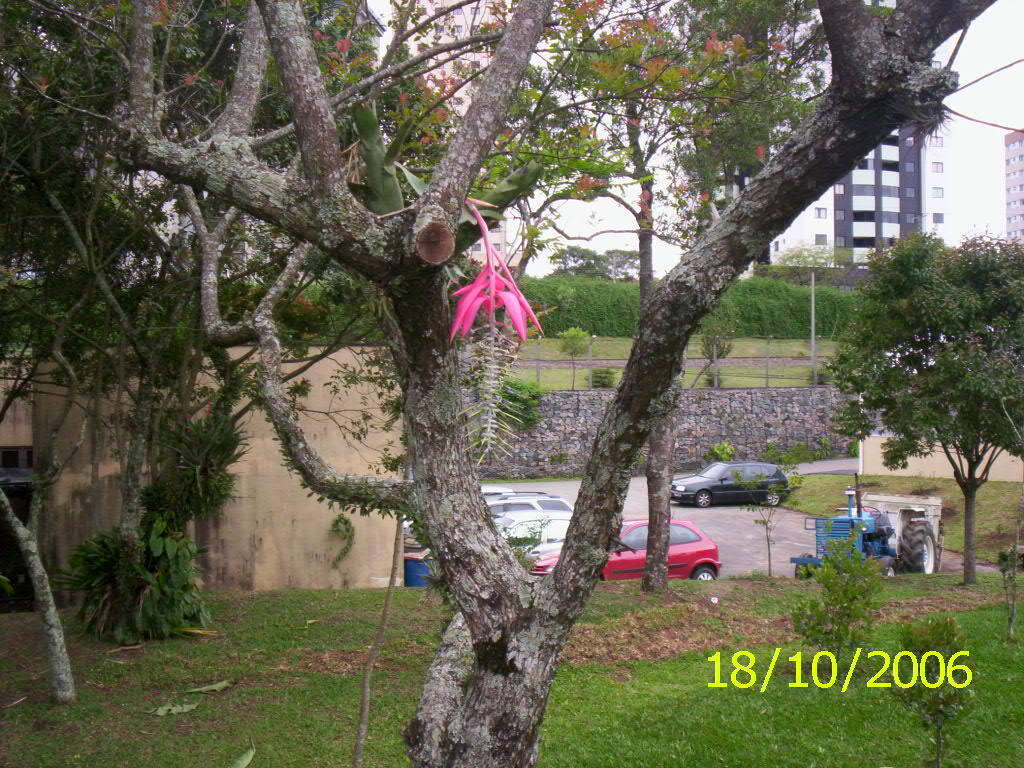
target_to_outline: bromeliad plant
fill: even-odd
[[[527,322],[532,323],[540,332],[541,326],[529,304],[519,289],[506,263],[493,246],[487,225],[477,205],[492,206],[487,202],[469,198],[466,203],[479,228],[484,246],[484,263],[474,282],[455,291],[453,295],[458,297],[450,338],[473,334],[477,337],[470,356],[477,397],[468,414],[471,422],[470,435],[480,461],[499,451],[507,451],[505,435],[515,430],[520,423],[520,414],[512,411],[503,395],[521,342],[527,339]],[[474,329],[477,317],[483,310],[487,323]],[[503,310],[508,322],[498,321],[498,310]]]
[[[479,226],[484,246],[485,262],[475,280],[468,285],[455,291],[453,295],[460,297],[457,303],[450,339],[454,339],[456,335],[465,336],[470,332],[481,308],[487,313],[488,324],[492,328],[506,325],[495,320],[497,309],[504,309],[512,327],[523,342],[527,337],[527,319],[542,333],[540,324],[526,299],[518,287],[505,261],[496,251],[491,241],[488,227],[476,205],[492,205],[469,197],[466,204]]]

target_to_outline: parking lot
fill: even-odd
[[[693,522],[718,543],[723,576],[735,576],[757,570],[767,572],[768,560],[763,526],[754,523],[756,515],[746,508],[733,506],[714,506],[702,509],[694,506],[681,506],[672,504],[672,518]],[[788,559],[814,550],[814,532],[804,529],[805,515],[779,507],[775,513],[776,528],[773,535],[772,556],[774,572],[778,575],[792,575],[793,568]],[[562,497],[572,504],[576,498],[580,484],[579,480],[548,480],[513,483],[517,490],[545,491]],[[636,477],[631,481],[623,512],[626,519],[647,518],[646,478]],[[958,571],[962,569],[962,561],[958,553],[944,552],[941,563],[941,571]],[[844,499],[837,499],[836,507],[843,505]],[[979,564],[979,571],[990,569]]]

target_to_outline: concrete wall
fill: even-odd
[[[31,401],[24,399],[18,399],[13,402],[0,425],[0,447],[29,446],[33,444],[32,435],[32,412]]]
[[[882,458],[882,447],[886,439],[882,436],[871,436],[860,443],[860,472],[865,474],[929,477],[953,479],[952,468],[947,457],[940,449],[925,457],[910,458],[907,468],[894,470],[885,467]],[[1024,465],[1019,459],[1004,453],[997,458],[991,470],[989,480],[1020,482],[1024,476]]]
[[[336,569],[331,564],[342,543],[328,531],[336,513],[309,496],[296,477],[285,468],[271,426],[260,411],[253,409],[244,421],[249,447],[247,455],[232,469],[237,478],[236,495],[218,519],[196,523],[194,533],[197,542],[208,550],[201,562],[207,585],[248,590],[268,590],[288,587],[327,588],[385,586],[389,574],[396,523],[376,516],[351,518],[355,532],[353,547]],[[116,526],[120,503],[120,450],[124,435],[117,418],[124,404],[110,399],[100,404],[100,416],[89,420],[85,442],[52,491],[46,523],[41,533],[42,548],[51,567],[64,567],[73,548],[95,532]],[[398,436],[373,430],[364,441],[352,446],[343,439],[337,426],[325,415],[303,414],[301,420],[310,443],[334,469],[347,473],[372,473],[382,450]],[[312,385],[304,406],[312,411],[362,410],[365,392],[348,390],[335,394],[326,386],[340,365],[358,365],[357,356],[344,350],[302,374]],[[57,397],[37,395],[35,429],[40,436],[59,405]],[[63,443],[77,432],[80,421],[65,426]]]
[[[683,391],[675,416],[677,438],[675,464],[679,469],[701,463],[703,454],[713,445],[727,441],[737,448],[736,459],[757,459],[770,443],[784,450],[796,443],[805,443],[814,448],[826,437],[835,453],[845,455],[850,441],[832,432],[831,417],[843,397],[830,387],[793,387],[789,388],[716,389],[691,389]],[[540,407],[541,420],[534,429],[514,435],[510,440],[510,456],[487,463],[483,468],[484,476],[494,478],[522,478],[556,476],[575,476],[581,474],[603,411],[613,394],[611,390],[552,391],[543,396]]]

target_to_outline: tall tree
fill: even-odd
[[[909,458],[943,452],[964,498],[964,583],[976,582],[975,533],[977,491],[987,480],[994,462],[1002,452],[1021,453],[1012,425],[1024,419],[1024,374],[1015,366],[1005,365],[1009,350],[1017,357],[1024,348],[1024,245],[984,238],[967,241],[954,251],[948,251],[939,239],[916,235],[902,241],[889,252],[872,259],[872,280],[863,288],[862,305],[832,364],[837,388],[854,396],[840,412],[840,424],[851,434],[861,438],[873,432],[878,418],[889,435],[883,445],[884,462],[890,467],[906,467]],[[1003,406],[1011,408],[1009,419]]]
[[[471,236],[460,222],[464,198],[485,165],[553,7],[550,0],[521,0],[503,17],[491,63],[479,75],[467,110],[438,145],[420,194],[393,196],[387,208],[370,209],[365,187],[352,187],[336,121],[395,71],[383,66],[367,80],[331,93],[298,0],[258,0],[224,114],[250,113],[258,101],[266,57],[252,56],[264,31],[292,122],[254,137],[251,121],[216,120],[185,138],[188,124],[166,121],[167,92],[187,93],[191,86],[165,80],[154,44],[168,44],[156,0],[134,0],[129,51],[129,106],[118,121],[131,161],[269,222],[378,286],[390,308],[388,335],[402,391],[403,416],[414,480],[345,476],[326,465],[306,441],[279,379],[280,343],[272,314],[260,306],[233,328],[218,317],[216,241],[203,250],[203,317],[211,336],[255,335],[259,340],[263,399],[284,448],[310,488],[345,505],[401,509],[412,492],[457,611],[426,677],[420,707],[405,734],[413,766],[476,768],[533,766],[537,760],[540,725],[560,653],[598,578],[619,526],[630,467],[681,368],[687,339],[724,290],[795,216],[908,116],[937,113],[957,82],[954,73],[931,65],[934,48],[986,9],[994,0],[906,0],[882,17],[855,0],[818,0],[834,66],[834,80],[815,102],[814,113],[770,159],[714,224],[681,253],[681,261],[659,282],[644,305],[640,331],[617,392],[597,429],[562,556],[552,576],[537,580],[526,574],[486,513],[467,443],[465,411],[459,388],[458,345],[451,341],[450,261]],[[483,183],[479,190],[502,209],[525,191]],[[276,140],[294,138],[299,160],[291,166],[290,153],[275,162],[264,151]],[[277,278],[285,286],[302,274],[303,258],[294,256]]]

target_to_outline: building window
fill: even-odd
[[[853,195],[858,196],[875,196],[875,189],[874,185],[865,185],[853,184],[851,190]]]
[[[903,194],[902,196],[906,198],[913,198],[916,196],[916,192],[914,188],[910,187],[907,188],[903,188],[902,192]]]
[[[883,160],[881,163],[881,170],[886,171],[892,171],[899,172],[899,161],[887,161]]]
[[[775,241],[773,245],[775,253],[776,251],[777,253],[780,249],[780,243],[779,241]]]
[[[932,172],[937,173],[944,173],[944,164],[941,162],[933,162],[931,165]]]
[[[934,224],[944,224],[944,213],[932,213],[932,219]]]
[[[882,145],[898,147],[899,145],[899,137],[897,136],[891,135],[882,140]]]
[[[845,188],[845,184],[838,183],[834,185],[834,190],[835,194],[840,195],[846,195]]]
[[[477,252],[481,250],[481,243],[477,242],[478,243],[474,243],[472,247],[472,251]]]
[[[882,186],[880,189],[880,193],[882,197],[899,197],[900,191],[898,187],[890,186]]]
[[[820,219],[827,219],[827,208],[819,207],[815,207],[815,218]]]
[[[912,136],[908,136],[905,140],[905,146],[909,147],[913,147],[915,142],[914,141],[914,137]]]
[[[944,188],[940,187],[932,187],[931,192],[931,196],[934,198],[944,198]]]
[[[854,211],[852,217],[854,222],[874,222],[876,219],[875,211],[869,210],[867,211]]]
[[[856,168],[860,170],[869,170],[871,167],[871,162],[869,158],[864,158],[857,163]]]
[[[872,237],[853,237],[853,248],[875,248],[875,239]]]
[[[815,234],[815,245],[828,245],[828,236],[825,234]]]

